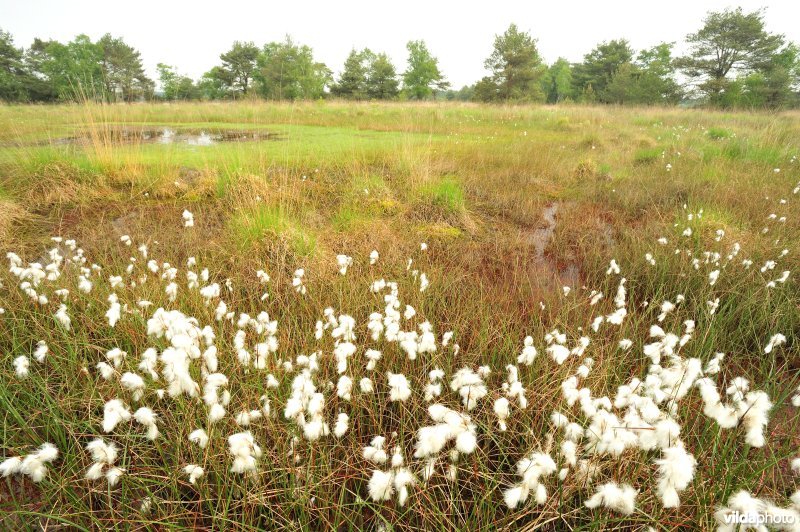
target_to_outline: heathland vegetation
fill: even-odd
[[[0,525],[4,529],[372,529],[710,529],[743,515],[784,524],[800,522],[798,350],[798,161],[800,123],[794,111],[769,114],[598,106],[491,106],[462,103],[270,102],[236,101],[0,107],[0,240],[7,265],[0,274]]]
[[[236,42],[219,57],[219,63],[196,80],[182,74],[179,66],[158,63],[156,81],[147,77],[140,54],[131,44],[107,34],[95,42],[83,34],[67,43],[37,39],[25,50],[16,46],[10,33],[0,31],[0,100],[12,102],[49,102],[89,98],[102,101],[179,100],[204,100],[258,98],[284,100],[339,98],[351,100],[440,99],[489,102],[556,103],[570,102],[645,105],[705,104],[725,108],[787,108],[800,106],[800,51],[796,44],[766,30],[763,11],[745,13],[740,8],[708,13],[697,31],[684,37],[689,52],[683,56],[674,56],[674,42],[658,43],[637,52],[624,37],[600,43],[575,64],[561,57],[548,66],[540,56],[535,37],[513,24],[501,35],[497,35],[484,66],[491,74],[457,90],[450,86],[438,62],[424,41],[409,41],[407,66],[401,73],[386,54],[367,49],[351,51],[338,75],[314,57],[312,49],[289,38],[260,46],[252,42]]]

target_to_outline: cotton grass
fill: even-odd
[[[418,268],[429,259],[415,255],[395,280],[378,263],[379,255],[339,254],[329,274],[370,299],[357,309],[319,287],[314,269],[265,266],[246,275],[256,285],[257,297],[243,299],[244,288],[203,268],[200,254],[171,263],[149,258],[157,248],[139,247],[141,262],[127,262],[124,271],[101,273],[76,246],[65,258],[55,248],[47,265],[26,265],[17,254],[8,254],[9,272],[27,312],[45,313],[60,335],[85,334],[85,321],[100,320],[104,334],[86,354],[85,376],[95,390],[84,403],[86,433],[77,437],[83,447],[69,456],[70,463],[84,462],[86,481],[131,489],[155,467],[172,468],[186,488],[202,493],[224,482],[246,489],[305,489],[326,466],[373,512],[424,504],[430,490],[467,491],[488,477],[496,490],[480,494],[519,516],[572,504],[571,512],[642,520],[658,514],[667,522],[693,502],[696,484],[707,479],[700,434],[713,433],[730,457],[743,448],[768,449],[777,398],[751,377],[739,373],[728,357],[711,346],[710,325],[727,295],[724,289],[733,268],[747,269],[744,264],[717,250],[685,255],[686,271],[695,276],[701,293],[665,293],[650,305],[640,299],[623,261],[610,260],[602,290],[579,287],[560,291],[559,300],[584,312],[535,333],[521,333],[493,353],[459,352],[462,333],[431,318],[429,299],[438,288],[437,279]],[[12,387],[35,391],[65,355],[63,344],[29,337],[26,350],[6,358]],[[26,475],[38,483],[68,472],[57,470],[60,452],[46,443],[35,452],[10,452],[0,464],[2,476]],[[744,491],[736,492],[714,515],[718,522],[737,510],[785,517],[797,512],[795,498],[781,506]],[[775,356],[791,345],[792,338],[771,330],[769,339],[760,338],[756,350]],[[664,248],[664,255],[648,254],[647,262],[655,268],[673,252]],[[290,305],[308,306],[313,316],[291,316]],[[791,286],[791,275],[782,275],[769,290]],[[183,212],[184,227],[197,229],[192,213]],[[139,243],[130,236],[115,244],[125,249]],[[726,233],[717,230],[711,240],[723,245]],[[699,238],[701,231],[685,227],[682,234]],[[631,362],[615,372],[614,358]],[[766,262],[764,274],[779,266]],[[424,243],[417,253],[433,251]],[[119,441],[106,443],[99,433]]]

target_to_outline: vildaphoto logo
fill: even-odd
[[[790,525],[796,522],[795,516],[791,515],[777,515],[752,512],[742,513],[735,511],[725,515],[724,519],[726,524],[768,525]]]

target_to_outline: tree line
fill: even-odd
[[[0,99],[10,102],[48,102],[89,98],[107,101],[172,100],[208,100],[253,97],[280,100],[315,99],[330,97],[354,100],[447,99],[493,102],[553,103],[570,102],[652,105],[666,105],[695,101],[726,108],[737,107],[783,108],[800,106],[800,49],[782,36],[766,30],[763,9],[747,13],[740,8],[708,13],[697,32],[686,35],[687,55],[674,56],[674,43],[662,43],[637,52],[625,38],[600,43],[575,64],[561,57],[548,66],[540,56],[536,39],[513,23],[503,34],[495,36],[492,52],[483,63],[490,75],[458,90],[452,89],[424,40],[407,42],[408,59],[405,71],[399,72],[387,54],[366,49],[351,51],[337,77],[325,64],[315,60],[312,49],[289,38],[259,46],[252,42],[234,42],[231,49],[219,55],[219,64],[196,80],[180,73],[174,65],[157,64],[158,85],[145,74],[140,53],[121,39],[108,34],[94,42],[84,34],[67,43],[36,38],[28,49],[17,48],[10,33],[0,30]]]

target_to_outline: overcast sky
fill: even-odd
[[[352,47],[388,52],[400,72],[405,69],[407,40],[424,39],[440,63],[440,68],[455,88],[474,82],[484,76],[483,60],[490,54],[494,35],[503,32],[512,21],[538,39],[539,51],[548,63],[562,56],[575,62],[599,42],[625,36],[636,50],[665,41],[675,41],[680,49],[684,35],[698,29],[705,12],[740,5],[747,11],[765,7],[768,31],[782,33],[789,39],[800,43],[800,0],[677,0],[653,2],[644,0],[538,1],[485,0],[478,2],[465,1],[407,0],[391,2],[351,0],[325,1],[269,1],[215,0],[209,1],[143,0],[120,2],[109,0],[0,0],[0,27],[13,34],[17,46],[28,47],[34,37],[66,41],[83,32],[95,40],[106,33],[121,37],[141,52],[147,71],[155,78],[155,65],[160,62],[177,66],[180,72],[196,78],[219,62],[218,57],[236,40],[254,41],[258,45],[290,35],[297,41],[312,46],[316,58],[338,73]]]

